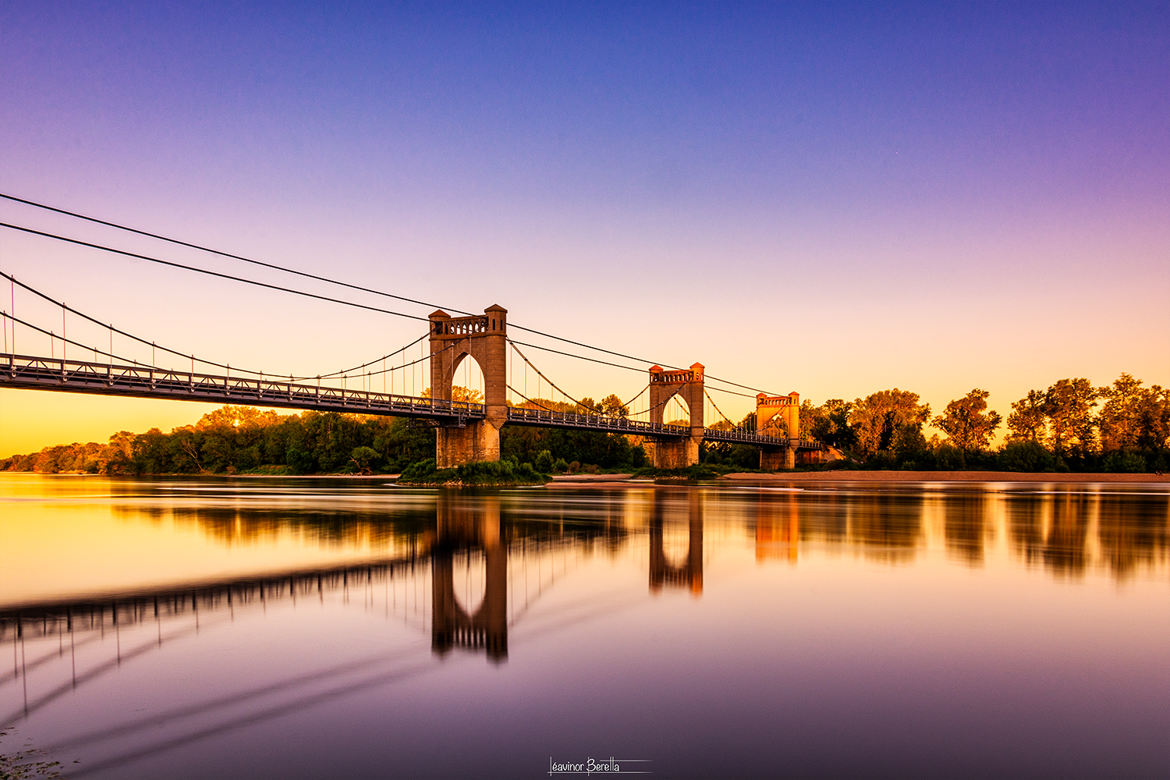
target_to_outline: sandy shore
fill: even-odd
[[[892,483],[921,482],[1037,482],[1060,483],[1147,483],[1170,484],[1170,475],[1101,473],[1034,473],[991,471],[865,471],[837,470],[833,471],[777,473],[766,474],[756,473],[735,473],[727,475],[725,479],[738,481],[804,483],[847,482]]]

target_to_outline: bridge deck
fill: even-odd
[[[441,425],[460,425],[486,416],[482,404],[365,391],[265,377],[248,377],[187,372],[141,365],[112,364],[0,353],[0,387],[220,403],[430,419]],[[510,406],[507,419],[511,424],[678,438],[689,435],[689,427],[652,423],[626,418]],[[788,439],[745,431],[705,428],[705,440],[786,448]],[[820,445],[804,438],[798,445],[804,449],[817,449]]]
[[[427,417],[450,422],[484,417],[483,405],[347,389],[272,378],[238,377],[187,372],[139,365],[123,365],[15,355],[0,355],[0,386],[97,394],[253,405],[286,408],[393,416]]]

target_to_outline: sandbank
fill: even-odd
[[[1170,484],[1170,475],[1149,473],[1047,473],[988,471],[894,471],[834,470],[830,471],[760,473],[734,473],[726,475],[723,479],[736,481],[804,483],[847,482],[883,483],[934,482],[1023,482],[1046,483],[1147,483]]]

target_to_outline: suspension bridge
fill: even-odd
[[[426,321],[426,333],[379,358],[342,370],[301,377],[238,367],[170,347],[105,323],[4,271],[0,276],[10,284],[9,309],[3,312],[4,339],[0,362],[0,387],[406,417],[424,421],[436,429],[436,464],[443,468],[500,458],[500,432],[505,424],[606,432],[640,437],[655,468],[682,468],[697,463],[702,442],[724,442],[758,447],[763,470],[792,469],[798,460],[819,461],[825,448],[800,433],[799,394],[743,393],[748,386],[707,376],[700,362],[686,368],[636,367],[516,340],[509,335],[508,310],[494,304],[479,314],[450,315],[440,308],[425,318],[247,279],[7,223],[1,227],[85,247],[285,292]],[[528,348],[642,372],[646,382],[629,400],[603,408],[569,393],[529,358]],[[293,274],[369,292],[364,288],[210,249],[0,194],[3,198]],[[738,423],[724,415],[710,390],[754,399],[756,412]],[[465,397],[455,378],[470,360],[477,364],[483,376],[482,399]],[[17,316],[18,292],[22,301],[60,312],[54,326]],[[126,357],[121,347],[150,348],[150,361]],[[71,323],[90,329],[88,343],[69,336]],[[578,343],[528,328],[512,327],[573,344]],[[18,352],[17,337],[40,348]],[[107,336],[99,346],[92,338],[95,327]],[[581,345],[613,356],[620,353]],[[544,398],[546,388],[557,400]]]

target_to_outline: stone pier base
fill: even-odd
[[[783,449],[760,448],[760,468],[764,471],[792,470],[796,466],[796,447],[790,446]]]
[[[500,461],[500,429],[487,420],[470,422],[464,427],[441,427],[436,430],[436,464],[438,468],[450,468],[476,461]]]
[[[655,469],[680,469],[699,463],[699,439],[692,437],[678,439],[665,439],[649,442],[651,463]]]

